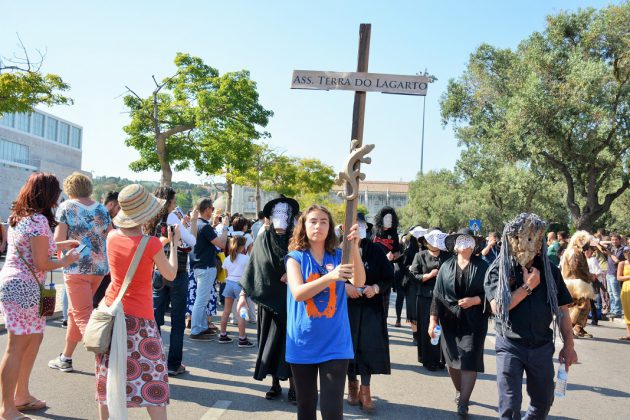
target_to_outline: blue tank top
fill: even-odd
[[[304,364],[314,364],[337,359],[354,359],[354,353],[347,309],[347,302],[344,281],[337,281],[311,298],[297,303],[289,289],[287,296],[287,316],[286,359],[287,363]],[[301,251],[292,251],[286,257],[285,261],[292,258],[300,264],[302,276],[305,282],[316,280],[331,271],[341,263],[341,250],[337,249],[334,254],[324,253],[323,265],[319,264],[311,254],[309,250]]]

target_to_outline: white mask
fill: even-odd
[[[384,229],[388,229],[392,228],[392,220],[393,218],[391,213],[386,215],[383,218],[383,225]]]
[[[280,202],[273,207],[270,219],[275,229],[288,229],[289,209],[289,204],[284,202]]]
[[[462,235],[458,237],[457,236],[456,242],[454,248],[456,251],[460,251],[466,249],[474,249],[475,245],[475,241],[474,238],[468,235]]]
[[[365,239],[367,236],[367,224],[361,223],[359,223],[358,226],[358,231],[360,239]]]

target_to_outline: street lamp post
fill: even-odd
[[[423,97],[422,118],[421,144],[421,155],[420,170],[420,174],[423,175],[423,170],[424,148],[424,143],[425,121],[426,99],[426,93]],[[418,72],[418,75],[427,76],[428,76],[428,72],[426,68],[424,72]]]
[[[421,153],[420,172],[422,176],[423,174],[423,169],[424,147],[424,143],[425,121],[425,116],[426,100],[426,96],[427,95],[423,96],[423,101],[422,122],[421,143]]]

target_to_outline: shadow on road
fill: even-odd
[[[241,392],[235,392],[227,390],[215,390],[211,392],[206,390],[201,393],[199,388],[187,386],[183,384],[170,382],[169,386],[171,394],[171,398],[178,399],[186,399],[187,401],[196,403],[204,407],[211,407],[217,401],[221,400],[233,402],[228,409],[249,412],[281,411],[289,413],[296,413],[296,407],[286,401],[286,389],[280,400],[266,400],[262,392],[260,396],[248,395]],[[251,384],[236,383],[240,387],[250,387]],[[268,407],[262,407],[260,406],[268,403]]]

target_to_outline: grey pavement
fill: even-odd
[[[286,401],[286,382],[281,401],[266,401],[263,396],[270,386],[270,379],[263,382],[255,381],[252,377],[257,348],[239,349],[235,341],[230,344],[192,341],[186,338],[184,345],[184,361],[190,372],[170,380],[171,403],[167,411],[171,419],[242,419],[253,415],[257,419],[295,419],[295,408]],[[621,320],[587,328],[596,338],[575,341],[580,363],[570,370],[567,397],[556,400],[551,412],[551,418],[587,419],[615,419],[628,418],[630,349],[630,344],[616,340],[623,334],[624,326]],[[454,390],[446,372],[427,372],[416,362],[416,347],[411,343],[411,333],[408,327],[396,328],[389,325],[392,368],[392,375],[375,375],[372,380],[372,391],[378,411],[369,417],[357,407],[344,406],[344,417],[348,419],[361,419],[371,417],[386,419],[455,419]],[[97,419],[97,410],[95,401],[94,357],[80,347],[74,355],[75,373],[63,373],[47,368],[47,362],[59,354],[63,346],[65,330],[61,328],[59,319],[48,322],[43,343],[31,379],[32,393],[50,404],[48,409],[30,414],[35,419]],[[497,397],[493,337],[490,333],[486,342],[485,359],[486,371],[479,376],[470,407],[471,418],[496,418]],[[148,419],[145,409],[130,409],[130,419]],[[6,333],[0,334],[0,349],[4,350],[6,343]],[[251,324],[248,333],[250,338],[255,338],[256,331]],[[168,347],[168,325],[164,332],[164,344]],[[231,336],[236,336],[236,328],[230,325]],[[528,400],[524,391],[523,411]],[[394,314],[393,303],[389,314]],[[390,316],[390,325],[395,320]],[[556,348],[562,345],[559,339]]]

